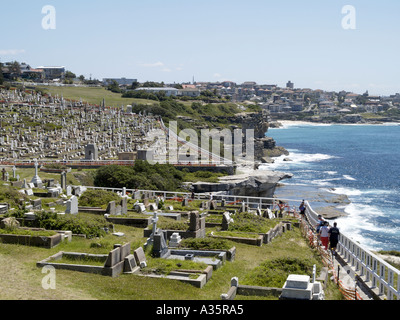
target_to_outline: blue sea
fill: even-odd
[[[293,178],[281,181],[286,185],[279,191],[284,193],[285,189],[295,192],[299,200],[307,197],[307,192],[312,190],[316,192],[322,191],[333,195],[344,194],[348,196],[350,203],[342,204],[341,209],[348,215],[335,219],[341,231],[371,250],[400,250],[400,125],[396,124],[370,125],[329,125],[285,122],[283,128],[270,128],[266,135],[273,138],[278,146],[283,146],[289,151],[291,155],[275,158],[275,163],[262,166],[267,169],[293,173]],[[321,203],[309,203],[317,211]],[[283,161],[288,158],[293,161]]]

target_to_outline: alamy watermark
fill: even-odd
[[[346,5],[342,7],[342,14],[345,15],[342,19],[341,24],[342,28],[346,30],[355,30],[356,28],[356,10],[354,6],[350,5]]]
[[[56,10],[54,6],[50,5],[46,5],[42,7],[42,11],[41,11],[45,16],[42,18],[41,25],[44,30],[55,30],[56,28]]]
[[[231,165],[236,161],[243,161],[247,163],[254,163],[255,158],[254,133],[254,129],[236,129],[232,131],[228,129],[201,129],[200,132],[201,137],[198,136],[198,132],[193,129],[184,129],[178,132],[178,125],[176,121],[170,121],[168,130],[167,140],[159,140],[158,150],[163,150],[162,154],[155,160],[152,153],[146,153],[146,160],[150,163],[190,164],[218,164]]]
[[[47,265],[42,268],[42,273],[46,274],[47,275],[42,278],[42,288],[46,290],[51,289],[55,290],[56,288],[56,271],[54,267],[49,265]]]

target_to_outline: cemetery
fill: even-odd
[[[303,259],[310,259],[310,249],[298,250],[298,243],[303,241],[297,227],[297,218],[248,206],[244,203],[210,199],[206,196],[201,199],[190,199],[189,194],[168,198],[156,191],[139,191],[120,188],[93,195],[91,184],[82,179],[83,168],[111,160],[124,162],[143,156],[143,150],[154,149],[153,158],[163,157],[162,140],[164,132],[159,125],[158,118],[144,114],[132,114],[129,107],[109,108],[104,101],[97,106],[31,91],[7,90],[0,89],[0,155],[2,175],[0,183],[0,221],[14,217],[20,225],[12,232],[20,232],[18,241],[15,234],[0,230],[0,258],[11,256],[16,267],[30,276],[23,285],[40,298],[43,293],[35,287],[33,280],[41,277],[41,267],[52,266],[57,269],[57,280],[66,291],[64,281],[71,282],[79,290],[69,292],[71,296],[79,299],[81,294],[91,292],[95,298],[132,299],[221,299],[221,294],[231,289],[230,278],[240,276],[241,286],[261,286],[250,281],[250,275],[267,260],[275,260],[282,256],[295,255]],[[0,277],[4,288],[22,280]],[[119,290],[108,290],[110,285],[109,277],[113,278]],[[164,289],[155,297],[150,287],[160,287]],[[283,290],[287,276],[278,285],[270,286]],[[265,299],[280,299],[275,293],[269,293]],[[63,290],[53,293],[64,300]],[[39,243],[32,239],[35,233],[39,233]],[[240,289],[235,299],[241,299]],[[302,273],[311,276],[307,269]],[[320,262],[317,269],[323,268]]]
[[[50,265],[59,270],[64,270],[81,275],[90,274],[115,278],[138,277],[147,281],[170,281],[187,284],[196,289],[213,293],[215,299],[225,299],[224,292],[232,291],[231,287],[219,290],[208,286],[210,281],[215,277],[237,276],[244,272],[224,275],[224,270],[236,269],[234,265],[253,260],[258,255],[255,250],[266,250],[283,239],[293,237],[297,226],[297,218],[286,214],[279,218],[270,211],[247,207],[240,203],[229,203],[219,200],[192,200],[185,196],[166,199],[155,192],[129,193],[123,189],[103,192],[101,197],[89,200],[93,196],[92,187],[66,184],[66,175],[70,176],[73,172],[46,173],[34,165],[35,170],[30,169],[32,176],[24,178],[21,186],[12,186],[5,176],[2,187],[13,188],[16,192],[16,202],[23,210],[14,205],[6,204],[1,219],[14,217],[24,229],[37,232],[53,232],[55,240],[41,240],[51,245],[41,247],[48,252],[37,253],[38,258],[34,263],[39,269]],[[262,297],[269,299],[279,299],[277,292],[282,292],[284,283],[274,291],[262,294],[252,287],[263,287],[252,284],[246,279],[241,280],[242,284],[236,292],[235,299],[248,295],[245,290],[247,286]],[[28,246],[38,245],[32,240],[18,240],[19,245]],[[0,246],[11,245],[11,241],[0,237]],[[23,169],[17,168],[16,173],[24,177]],[[131,219],[141,220],[132,224]],[[211,220],[219,222],[210,225]]]

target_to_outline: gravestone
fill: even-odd
[[[200,228],[199,215],[198,211],[194,211],[190,212],[189,230],[190,231],[196,231]]]
[[[233,222],[233,220],[230,215],[229,212],[224,212],[223,215],[222,221],[222,225],[221,229],[224,230],[228,230],[229,224],[229,223]]]
[[[66,194],[68,197],[72,195],[72,189],[70,185],[69,184],[66,188]]]
[[[61,187],[64,191],[66,189],[67,185],[66,186],[67,182],[67,175],[66,171],[63,171],[61,174]]]
[[[211,200],[209,203],[209,206],[208,206],[210,210],[217,210],[217,204],[215,200]]]
[[[140,247],[134,251],[134,255],[137,265],[138,265],[142,268],[146,267],[147,265],[146,261],[146,257],[144,251],[142,247]]]
[[[116,214],[116,210],[115,201],[110,201],[108,204],[107,208],[106,210],[107,214],[111,215],[115,215]]]
[[[145,205],[142,203],[137,202],[136,204],[135,202],[134,208],[136,212],[141,213],[145,212],[146,210]]]
[[[120,207],[121,205],[121,214],[127,214],[127,197],[125,196],[123,196],[121,200]]]
[[[35,161],[35,174],[31,181],[32,185],[33,183],[35,187],[41,188],[42,186],[42,181],[40,177],[38,175],[38,163],[39,162]]]
[[[169,255],[171,253],[170,252],[168,248],[162,231],[160,231],[153,235],[153,248],[152,252],[154,257],[161,258],[163,258]]]
[[[181,236],[177,233],[173,233],[170,238],[169,243],[169,247],[175,248],[179,247],[181,240]]]
[[[124,269],[123,269],[125,273],[130,273],[134,271],[134,270],[137,266],[135,256],[132,254],[130,254],[124,258]]]
[[[78,198],[76,196],[72,196],[66,203],[66,209],[65,213],[68,214],[78,214]]]

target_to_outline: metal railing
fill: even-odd
[[[299,199],[283,199],[260,197],[230,195],[205,193],[198,193],[194,194],[192,199],[192,193],[188,192],[166,191],[151,190],[135,189],[119,188],[99,187],[85,186],[86,189],[98,189],[124,193],[131,193],[135,199],[140,199],[145,193],[150,197],[161,196],[166,200],[176,200],[180,201],[186,198],[193,200],[225,200],[228,204],[235,205],[241,205],[242,203],[246,204],[249,208],[257,209],[258,208],[262,209],[280,210],[280,204],[282,209],[288,212],[294,212],[301,202]]]
[[[341,233],[337,249],[339,253],[343,258],[363,280],[373,292],[379,296],[384,296],[389,300],[400,300],[400,271],[349,237]]]
[[[363,281],[369,288],[379,296],[384,296],[389,300],[400,300],[400,271],[364,247],[359,243],[355,241],[345,234],[341,233],[339,237],[339,242],[337,247],[337,251],[340,255]],[[318,225],[318,213],[314,211],[308,202],[306,202],[306,214],[309,221],[312,226]]]

